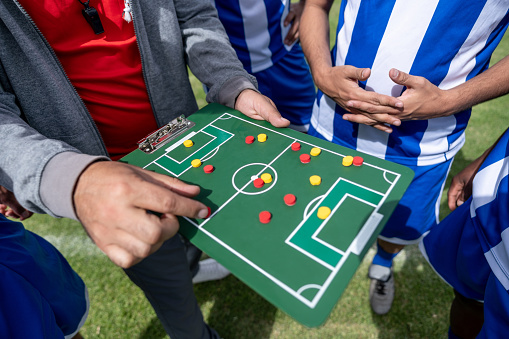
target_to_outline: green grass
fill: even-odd
[[[225,338],[231,339],[244,338],[321,338],[446,338],[449,308],[453,292],[437,277],[424,260],[416,246],[409,246],[395,259],[396,295],[392,311],[386,316],[375,316],[370,310],[367,298],[368,287],[367,268],[375,251],[370,251],[326,322],[323,326],[312,329],[302,326],[267,302],[232,275],[221,281],[206,283],[195,286],[195,292],[206,320],[212,326]],[[165,333],[141,291],[130,282],[121,269],[115,266],[91,243],[79,223],[65,219],[55,219],[45,215],[36,215],[25,222],[27,228],[47,238],[63,253],[88,286],[91,304],[89,316],[81,332],[87,338],[165,338]],[[456,157],[451,172],[456,173],[490,146],[507,127],[507,108],[509,104],[509,97],[503,97],[475,107],[470,124],[466,132],[467,138],[466,144]],[[493,61],[497,61],[509,53],[509,41],[506,37],[495,53]],[[203,91],[199,82],[191,76],[200,107],[205,105]],[[448,213],[444,194],[442,208],[442,217]],[[338,1],[333,9],[337,12]],[[333,23],[331,33],[335,30]]]

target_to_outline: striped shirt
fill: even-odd
[[[291,26],[284,27],[284,20],[288,13],[290,4],[290,0],[211,0],[217,10],[219,18],[223,24],[233,46],[245,69],[250,73],[254,73],[262,71],[270,67],[283,57],[291,49],[293,45],[284,45],[284,39]]]
[[[509,199],[508,195],[509,187],[509,129],[490,153],[478,172],[475,177],[473,183],[472,202],[470,206],[470,216],[483,250],[485,257],[493,272],[505,289],[509,291]]]
[[[470,1],[456,0],[408,0],[404,1],[388,0],[342,0],[335,44],[332,55],[334,65],[351,65],[361,68],[367,67],[372,69],[370,78],[361,84],[365,89],[386,95],[399,96],[405,88],[392,82],[388,75],[390,69],[395,68],[416,76],[423,76],[441,89],[449,89],[465,82],[488,68],[491,55],[503,36],[508,24],[509,0],[474,0]],[[424,166],[440,163],[453,157],[465,142],[464,131],[470,117],[471,110],[462,111],[451,116],[419,121],[405,121],[398,127],[393,127],[393,133],[389,134],[377,130],[372,127],[344,121],[341,116],[345,111],[319,90],[309,133],[348,147],[409,166]]]

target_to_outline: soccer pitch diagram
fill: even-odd
[[[211,104],[187,118],[189,122],[169,139],[165,132],[150,140],[151,153],[137,150],[120,160],[146,169],[178,178],[201,187],[201,194],[196,198],[211,208],[211,215],[206,219],[180,218],[180,233],[274,305],[305,325],[312,327],[323,323],[341,295],[370,247],[385,224],[413,177],[412,171],[405,167],[288,129],[278,129],[263,121],[255,121],[234,110],[215,104]]]

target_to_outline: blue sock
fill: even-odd
[[[376,265],[378,265],[391,268],[393,263],[393,259],[398,253],[393,254],[386,252],[381,246],[377,244],[377,251],[376,255],[375,255],[372,263]]]
[[[457,336],[452,332],[450,327],[449,326],[448,334],[448,338],[451,339],[461,339],[461,338]]]

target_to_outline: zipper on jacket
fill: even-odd
[[[139,52],[141,65],[142,69],[142,74],[144,81],[146,90],[151,108],[154,117],[157,124],[159,128],[167,122],[160,122],[155,112],[151,91],[149,90],[149,86],[145,70],[145,64],[140,44],[138,38],[141,34],[138,34],[138,29],[136,23],[133,7],[134,0],[130,0],[129,2],[131,18],[133,24],[137,47]]]
[[[54,58],[65,77],[68,83],[71,87],[78,98],[80,103],[82,104],[84,110],[88,113],[87,116],[95,130],[97,136],[101,142],[104,153],[109,156],[109,154],[107,150],[103,139],[99,132],[99,130],[96,124],[87,108],[76,89],[72,83],[56,54],[55,52],[44,35],[37,26],[34,21],[27,12],[21,5],[17,0],[13,0],[22,13],[25,15],[32,25],[36,30]]]

